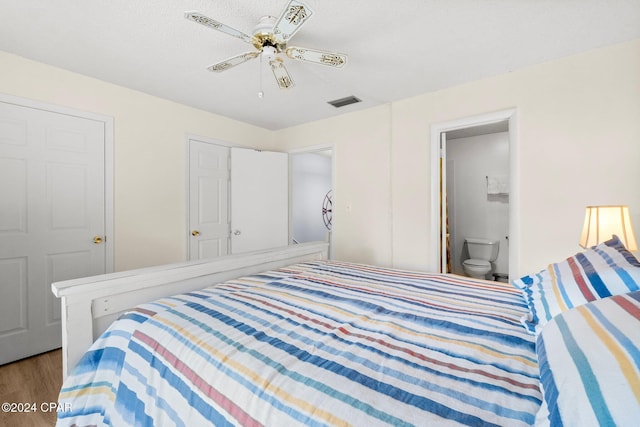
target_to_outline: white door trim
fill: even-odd
[[[446,145],[447,140],[446,136],[446,132],[440,132],[439,135],[440,140],[439,143],[439,156],[441,157],[441,161],[439,165],[440,171],[438,176],[441,181],[439,188],[444,189],[444,196],[447,197],[447,168]],[[440,272],[447,272],[447,244],[446,246],[447,237],[442,235],[439,230],[440,240]],[[448,217],[447,203],[442,203],[439,196],[438,203],[441,211],[439,212],[440,218]],[[438,226],[441,222],[440,220]]]
[[[110,273],[114,271],[114,250],[115,246],[114,225],[114,121],[113,117],[76,109],[43,102],[0,93],[0,102],[71,116],[102,122],[104,126],[105,143],[104,162],[105,186],[104,190],[105,204],[105,234],[106,238],[105,245],[105,272]]]
[[[510,177],[509,200],[509,273],[510,279],[519,273],[519,241],[520,227],[518,211],[520,203],[518,190],[519,186],[518,149],[517,108],[503,110],[464,118],[441,123],[432,124],[430,129],[431,185],[431,255],[430,263],[432,271],[440,271],[440,219],[441,215],[439,198],[440,194],[439,182],[440,133],[509,120],[509,159]]]

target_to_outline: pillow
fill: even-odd
[[[538,355],[543,396],[543,409],[539,418],[547,417],[551,425],[582,426],[637,425],[640,418],[640,291],[598,300],[559,314],[543,328],[537,339],[536,351]]]
[[[514,286],[522,289],[530,309],[530,314],[521,320],[530,333],[538,334],[543,326],[551,319],[560,313],[591,301],[640,289],[640,262],[626,249],[617,236],[607,241],[568,258],[562,262],[553,264],[536,274],[522,277],[513,281]]]

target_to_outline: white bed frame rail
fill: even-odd
[[[285,266],[300,262],[324,259],[328,258],[328,242],[312,242],[267,250],[227,256],[206,260],[180,263],[89,277],[52,283],[52,291],[56,297],[61,298],[62,320],[63,376],[65,379],[86,351],[99,335],[123,312],[137,305],[170,295],[187,292],[231,279]]]

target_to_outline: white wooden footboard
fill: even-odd
[[[225,256],[204,261],[186,262],[52,283],[52,290],[55,296],[61,298],[62,318],[63,378],[67,376],[82,356],[98,336],[123,312],[136,305],[166,296],[186,292],[235,278],[304,261],[327,259],[328,243],[314,242],[243,254]]]

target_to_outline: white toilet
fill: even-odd
[[[499,248],[499,241],[475,238],[466,238],[465,241],[466,242],[470,258],[463,261],[463,269],[466,276],[475,278],[486,279],[488,274],[492,272],[492,263],[497,259]]]

